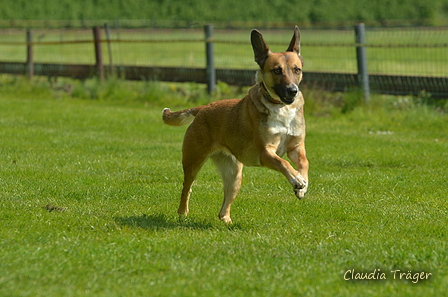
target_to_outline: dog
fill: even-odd
[[[296,25],[290,45],[285,52],[271,52],[258,29],[251,32],[251,41],[256,62],[259,66],[256,76],[257,84],[252,87],[243,99],[231,99],[218,101],[173,113],[168,107],[163,110],[163,120],[166,125],[178,126],[190,124],[185,133],[182,150],[182,159],[184,178],[178,214],[182,217],[187,216],[189,210],[188,205],[192,185],[203,164],[211,157],[224,183],[224,200],[218,216],[224,222],[231,223],[230,208],[241,186],[243,166],[263,166],[277,171],[283,174],[292,186],[296,196],[300,199],[304,197],[308,187],[308,175],[309,163],[306,157],[305,138],[304,99],[299,87],[302,77],[303,58],[300,54],[300,30]],[[296,169],[287,161],[281,158],[285,153],[295,165]]]

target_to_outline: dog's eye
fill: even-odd
[[[277,68],[271,71],[273,72],[273,73],[277,75],[283,74],[282,73],[282,69],[281,68]]]
[[[301,68],[295,68],[294,70],[295,74],[299,74],[301,72]]]

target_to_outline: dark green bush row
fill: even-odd
[[[177,20],[197,22],[242,21],[296,22],[302,24],[320,22],[342,22],[358,20],[382,23],[386,20],[400,20],[407,22],[435,25],[445,23],[448,18],[448,3],[444,0],[342,0],[246,0],[242,1],[216,0],[102,0],[37,0],[33,1],[23,0],[0,0],[0,19],[33,20],[49,19],[54,20],[92,20],[99,19],[104,20],[127,19]]]

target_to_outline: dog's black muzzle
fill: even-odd
[[[275,90],[277,94],[280,98],[283,103],[288,104],[288,105],[293,103],[295,100],[295,99],[299,92],[299,90],[298,86],[294,84],[291,84],[284,87]]]

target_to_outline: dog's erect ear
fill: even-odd
[[[291,41],[287,51],[292,52],[296,52],[300,57],[300,31],[298,26],[295,26],[294,34]]]
[[[261,33],[257,30],[253,30],[251,34],[251,41],[254,52],[255,60],[260,67],[262,69],[267,58],[271,52],[269,48],[263,38]]]

